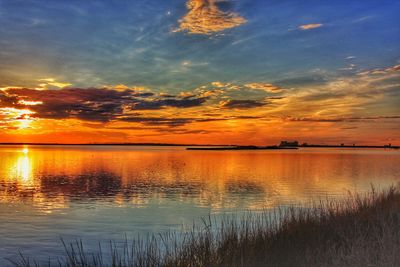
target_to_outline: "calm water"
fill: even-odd
[[[130,238],[138,234],[158,233],[170,230],[180,230],[191,226],[193,222],[211,214],[216,216],[250,210],[260,210],[293,203],[305,205],[312,199],[346,196],[347,190],[361,192],[370,190],[371,183],[381,189],[400,182],[400,151],[372,149],[303,149],[295,151],[187,151],[182,147],[49,146],[45,147],[0,146],[0,266],[6,265],[5,257],[14,257],[20,250],[26,254],[45,259],[50,255],[61,254],[60,237],[69,240],[81,237],[89,248],[97,246],[97,241],[122,240],[125,234]]]

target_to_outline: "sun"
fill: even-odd
[[[19,129],[25,129],[29,128],[29,127],[33,120],[32,120],[28,114],[27,114],[23,116],[23,119],[18,120],[19,125],[18,126]]]
[[[0,115],[18,129],[25,129],[29,128],[31,124],[35,119],[30,116],[36,113],[28,109],[5,108],[0,108]]]

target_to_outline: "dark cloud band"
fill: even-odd
[[[127,120],[122,117],[125,113],[125,110],[158,110],[171,107],[176,108],[188,108],[201,106],[208,98],[193,96],[189,97],[169,96],[167,98],[162,96],[156,96],[150,92],[143,93],[128,89],[122,91],[103,88],[90,88],[86,89],[78,88],[70,88],[58,90],[40,90],[24,88],[25,89],[8,89],[4,91],[0,91],[0,108],[14,108],[19,109],[28,108],[35,113],[32,117],[51,119],[65,119],[72,118],[89,121],[93,121],[106,122],[114,120]]]

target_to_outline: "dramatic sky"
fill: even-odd
[[[137,142],[220,144],[273,144],[286,139],[312,143],[400,144],[400,1],[375,0],[353,1],[291,0],[92,0],[0,0],[0,142],[62,142],[66,143]]]

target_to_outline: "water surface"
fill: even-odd
[[[71,240],[81,237],[89,248],[95,248],[98,241],[122,240],[125,234],[129,237],[173,230],[177,231],[191,227],[192,223],[210,214],[217,216],[250,210],[254,211],[272,208],[277,206],[294,204],[307,205],[310,200],[328,197],[345,197],[349,191],[365,192],[369,190],[372,184],[382,189],[400,182],[400,152],[395,150],[373,149],[334,149],[311,148],[296,150],[258,151],[187,151],[182,147],[67,146],[0,146],[0,265],[6,264],[5,257],[14,257],[20,249],[27,255],[42,259],[61,254],[60,238]]]

